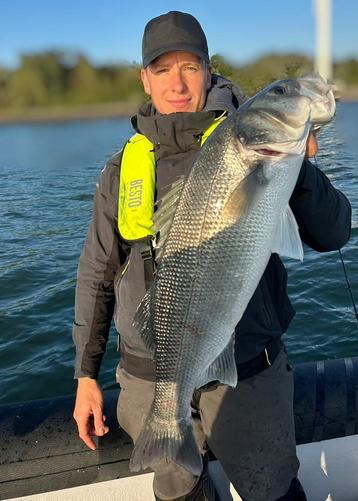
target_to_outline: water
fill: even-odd
[[[1,233],[0,276],[0,402],[12,402],[74,393],[73,366],[74,351],[71,335],[77,263],[90,219],[95,182],[105,161],[120,147],[132,132],[127,119],[111,119],[67,123],[0,126],[0,169],[1,181],[0,194]],[[285,337],[291,360],[295,362],[358,355],[358,326],[353,313],[338,252],[322,254],[306,249],[304,262],[287,261],[289,276],[289,292],[298,313]],[[358,267],[357,258],[358,236],[358,199],[357,184],[358,136],[356,122],[358,103],[340,103],[336,121],[321,133],[318,163],[335,185],[349,197],[353,207],[353,227],[350,243],[342,250],[354,293],[358,299]],[[112,330],[99,381],[105,387],[114,384],[114,368],[118,361],[115,332]]]

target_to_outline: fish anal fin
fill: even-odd
[[[288,257],[302,261],[303,259],[303,249],[302,242],[300,237],[297,223],[294,215],[289,205],[285,209],[280,218],[275,231],[273,243],[271,251],[283,256]]]

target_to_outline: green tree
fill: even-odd
[[[40,106],[48,103],[48,99],[47,90],[40,73],[27,68],[21,67],[20,69],[12,74],[8,82],[8,86],[9,106],[16,108],[23,108]]]
[[[80,55],[76,64],[70,72],[68,93],[70,102],[83,103],[88,103],[95,102],[100,94],[100,90],[101,86],[96,69],[90,64],[86,57]]]
[[[0,66],[0,108],[7,108],[9,105],[10,98],[8,92],[8,81],[10,77],[11,73],[10,71],[5,68]]]
[[[129,66],[123,67],[118,68],[116,72],[113,80],[113,84],[115,88],[116,92],[117,99],[126,100],[136,101],[144,99],[144,93],[141,82],[140,77],[140,65],[133,63]]]
[[[22,107],[48,105],[54,102],[62,102],[65,82],[64,75],[64,67],[62,63],[62,52],[49,51],[44,53],[22,55],[20,66],[16,71],[12,73],[7,82],[7,92],[9,99],[9,104],[15,107]]]
[[[218,54],[214,54],[211,58],[211,64],[213,72],[218,74],[224,77],[224,78],[231,79],[234,69],[232,65],[225,58]]]
[[[351,58],[346,61],[341,62],[334,65],[334,74],[336,79],[344,82],[348,86],[358,86],[358,60]]]

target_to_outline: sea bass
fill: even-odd
[[[175,462],[198,476],[202,471],[202,460],[193,433],[190,404],[194,390],[214,380],[235,387],[238,382],[234,354],[234,330],[258,285],[272,253],[303,259],[303,250],[295,219],[289,207],[289,200],[296,183],[305,152],[307,138],[312,125],[327,123],[335,114],[335,100],[330,87],[318,74],[274,82],[242,105],[238,111],[228,116],[209,138],[199,153],[189,173],[183,181],[178,181],[163,199],[154,219],[154,231],[159,232],[158,249],[160,260],[153,283],[137,311],[135,322],[148,348],[153,351],[156,368],[156,380],[154,401],[135,445],[130,464],[132,472],[151,467],[162,459]]]

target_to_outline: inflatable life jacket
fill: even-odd
[[[144,135],[137,133],[127,142],[124,148],[122,157],[119,188],[118,209],[118,230],[123,239],[131,242],[141,240],[153,236],[152,229],[152,219],[154,211],[155,183],[156,176],[155,171],[156,166],[154,150],[154,146]],[[213,121],[213,122],[203,134],[201,138],[201,147],[210,135],[223,120],[225,120],[227,113],[225,112]]]

